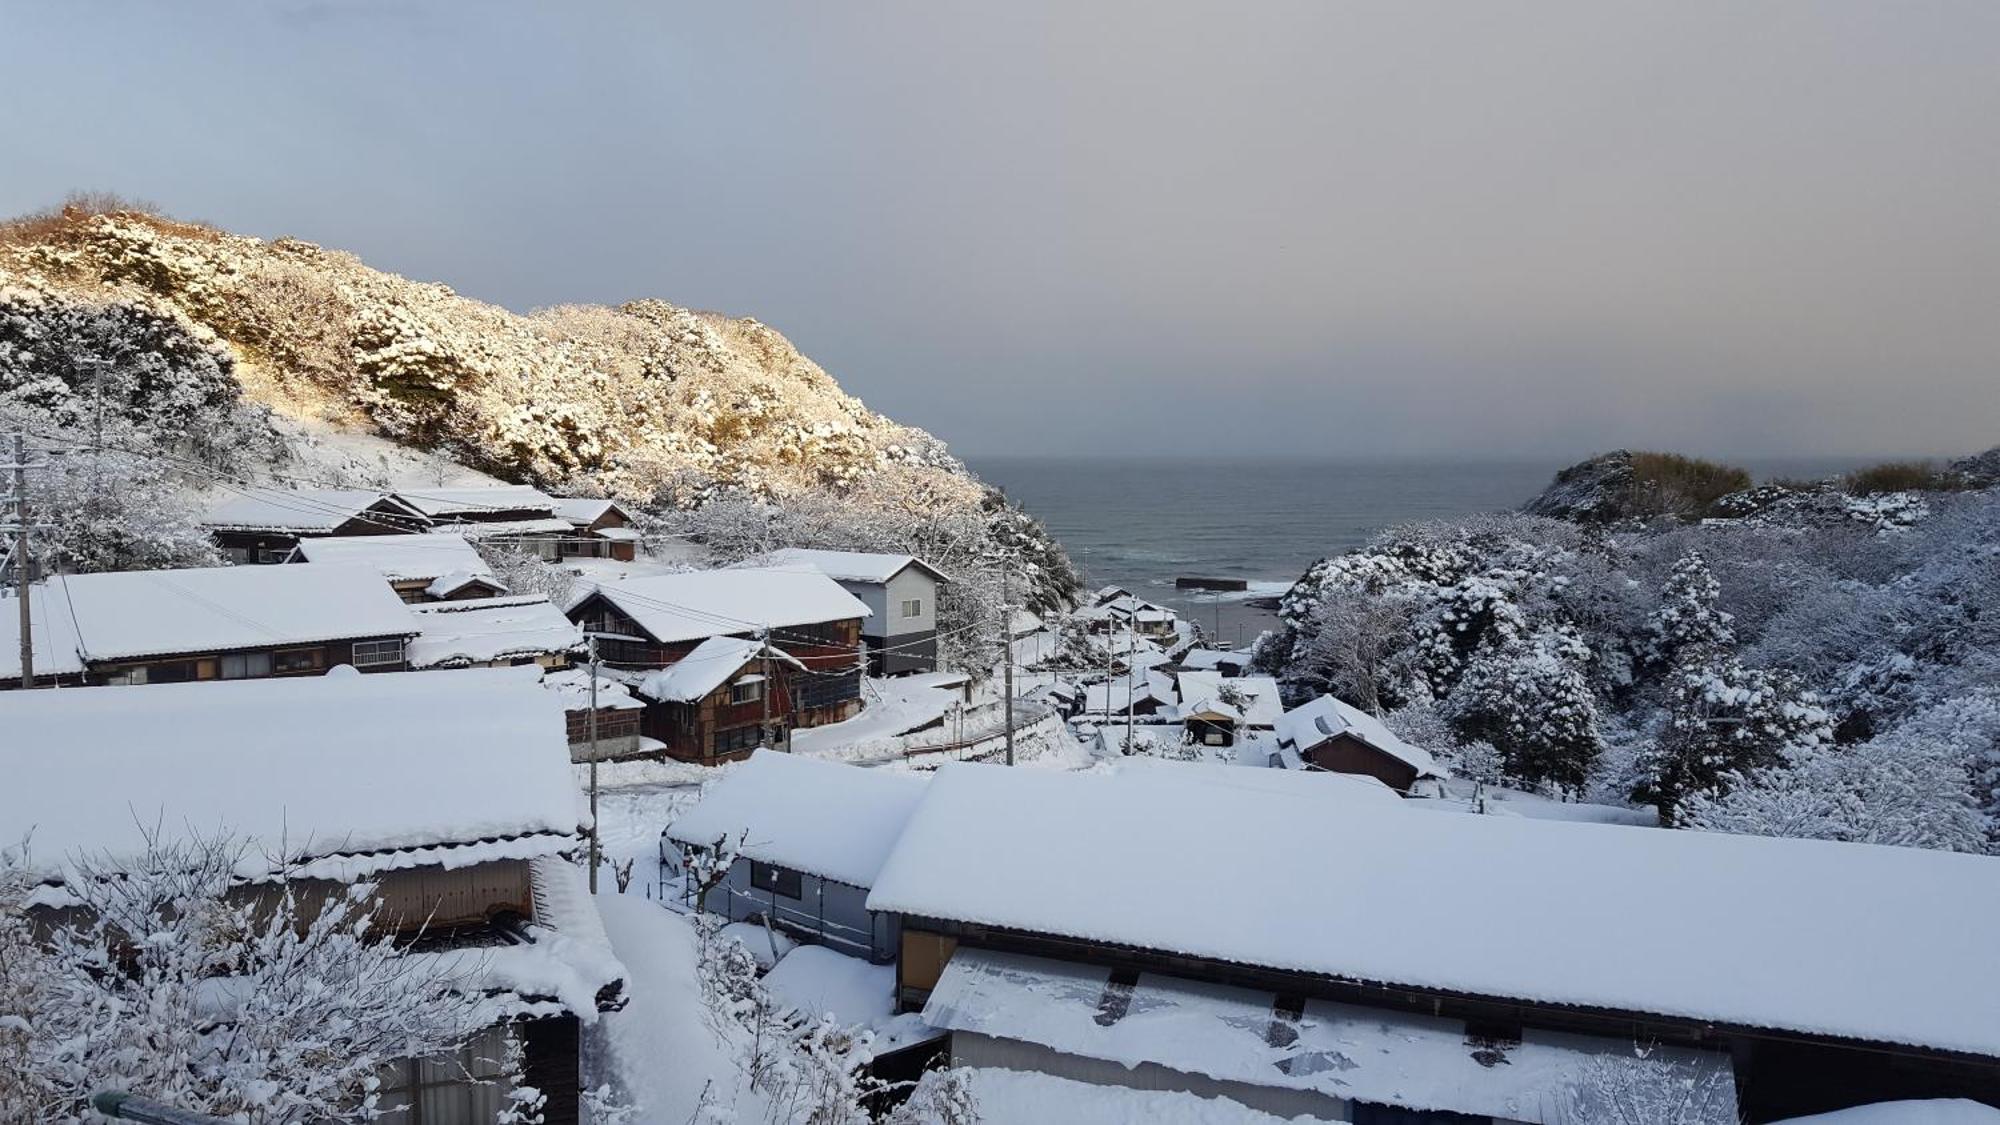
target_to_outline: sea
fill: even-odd
[[[1210,460],[1150,458],[985,457],[968,459],[973,470],[1042,521],[1084,572],[1087,589],[1115,583],[1201,623],[1210,636],[1228,645],[1246,643],[1278,621],[1262,600],[1279,595],[1317,559],[1359,546],[1383,529],[1412,521],[1515,509],[1546,487],[1557,470],[1577,459],[1491,461]],[[1737,458],[1759,480],[1781,477],[1812,479],[1845,472],[1880,458],[1826,457],[1809,459]],[[1225,596],[1177,589],[1174,581],[1184,576],[1243,579],[1250,589]]]

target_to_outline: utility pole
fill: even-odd
[[[31,609],[30,508],[26,482],[27,465],[24,436],[16,432],[13,442],[13,485],[12,496],[14,512],[13,530],[16,534],[14,553],[17,582],[16,593],[18,600],[21,685],[24,689],[34,687],[32,623]]]
[[[588,639],[589,706],[587,721],[589,748],[589,802],[591,818],[591,827],[589,843],[589,891],[594,897],[598,889],[598,870],[601,860],[599,820],[598,689],[599,661],[597,636],[593,633]]]
[[[767,747],[771,747],[770,712],[770,700],[772,685],[770,678],[769,652],[770,648],[770,632],[767,626],[759,631],[759,653],[761,681],[759,685],[759,693],[761,706],[760,729],[760,743]]]
[[[1125,746],[1128,754],[1133,747],[1135,703],[1134,698],[1133,672],[1136,667],[1136,618],[1137,610],[1135,601],[1134,609],[1128,619],[1127,723]]]
[[[1004,559],[1001,566],[1002,593],[1001,622],[1004,673],[1003,678],[1005,736],[1005,763],[1010,767],[1015,764],[1014,726],[1014,702],[1011,622],[1012,607],[1011,602],[1010,571]]]

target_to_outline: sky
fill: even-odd
[[[2000,5],[1987,0],[1344,2],[1102,2],[578,3],[292,0],[182,3],[0,0],[0,215],[46,207],[73,190],[111,190],[247,234],[302,237],[514,309],[650,297],[764,320],[880,411],[937,433],[962,454],[1565,458],[1625,445],[1714,455],[1949,454],[2000,445]]]

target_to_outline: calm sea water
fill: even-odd
[[[1246,595],[1218,597],[1174,590],[1179,575],[1241,578],[1253,583],[1249,596],[1278,593],[1318,558],[1360,545],[1386,527],[1410,521],[1516,508],[1546,486],[1565,461],[1393,462],[1272,460],[1210,461],[1131,459],[980,458],[971,460],[972,469],[1043,521],[1085,571],[1090,587],[1116,583],[1195,618],[1229,642],[1251,637],[1275,621],[1269,613],[1244,604]],[[1743,461],[1758,477],[1822,477],[1857,467],[1865,458]]]

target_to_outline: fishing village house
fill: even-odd
[[[799,692],[811,673],[801,661],[774,645],[752,638],[711,636],[669,667],[647,672],[637,677],[632,690],[647,704],[641,720],[641,733],[660,743],[665,754],[679,759],[710,764],[740,759],[761,745],[789,749],[790,720]]]
[[[1283,765],[1373,776],[1395,791],[1408,794],[1422,781],[1443,779],[1445,773],[1428,752],[1397,737],[1379,719],[1332,696],[1325,694],[1284,714],[1276,723],[1277,749]]]
[[[794,548],[771,552],[766,561],[772,567],[806,567],[823,573],[869,607],[870,615],[863,623],[862,636],[868,647],[868,668],[870,675],[887,676],[939,670],[936,617],[939,587],[951,579],[938,569],[912,555]]]
[[[455,1059],[394,1062],[383,1072],[384,1104],[416,1107],[384,1120],[412,1125],[466,1125],[493,1121],[509,1092],[495,1065],[509,1036],[524,1048],[526,1083],[548,1095],[547,1125],[573,1125],[580,1120],[580,1028],[622,1004],[625,972],[614,955],[572,855],[583,843],[559,697],[535,688],[528,670],[468,670],[427,675],[363,676],[346,671],[302,679],[19,692],[0,694],[1,754],[18,756],[0,793],[0,834],[17,840],[32,830],[36,857],[50,864],[35,900],[60,909],[63,856],[136,852],[140,824],[155,825],[171,840],[191,831],[223,832],[248,846],[237,868],[241,893],[254,900],[282,881],[309,903],[363,881],[377,887],[377,923],[409,945],[404,955],[485,997],[492,1026]]]
[[[555,498],[554,514],[570,523],[571,535],[562,541],[558,553],[561,558],[584,557],[602,557],[624,562],[634,561],[640,535],[632,528],[631,514],[613,500],[586,498]]]
[[[389,493],[377,490],[308,488],[292,489],[258,487],[234,489],[211,506],[200,521],[232,564],[282,564],[301,541],[315,538],[398,535],[424,530],[432,523],[425,514]]]
[[[711,639],[756,640],[768,635],[770,654],[755,646],[714,646],[704,655],[703,676],[654,682],[659,692],[683,695],[687,684],[727,665],[728,702],[714,709],[706,725],[689,733],[684,725],[692,699],[652,699],[643,722],[646,734],[667,744],[675,755],[703,761],[742,754],[758,743],[753,727],[764,721],[767,701],[772,741],[782,740],[785,731],[846,720],[861,710],[861,624],[871,613],[863,603],[818,571],[742,568],[639,577],[589,586],[569,605],[568,616],[597,638],[600,660],[639,682],[647,672],[675,667]],[[729,732],[718,751],[717,735]],[[771,683],[744,678],[769,676]]]
[[[421,631],[403,602],[374,569],[353,565],[227,567],[115,572],[53,577],[33,587],[30,602],[36,683],[118,685],[317,675],[339,664],[370,672],[407,670],[407,645]],[[18,616],[0,613],[0,688],[20,686]]]
[[[900,944],[896,917],[869,911],[866,900],[876,876],[925,788],[925,775],[902,771],[870,769],[761,749],[704,792],[700,802],[675,818],[661,834],[662,883],[678,879],[688,900],[699,890],[684,862],[689,851],[725,845],[735,856],[727,873],[698,906],[729,921],[756,920],[801,940],[875,963],[894,961]]]
[[[1608,1103],[1698,1089],[1709,1100],[1703,1122],[1761,1121],[1904,1097],[2000,1099],[2000,968],[1981,937],[2000,927],[2000,873],[1987,857],[1896,847],[1418,811],[1369,777],[1156,762],[1074,774],[953,762],[936,771],[875,879],[869,910],[901,915],[898,1002],[951,1034],[953,1061],[1099,1086],[1223,1095],[1269,1113],[1361,1122],[1552,1122],[1608,1119]],[[1783,949],[1746,973],[1745,949]],[[1855,886],[1874,896],[1867,910],[1853,909]]]
[[[376,568],[404,602],[412,603],[455,601],[499,596],[508,592],[472,544],[455,531],[401,536],[338,536],[303,540],[286,561],[293,563],[336,564]]]
[[[565,543],[575,537],[570,521],[557,514],[558,500],[527,485],[497,485],[466,487],[443,487],[399,490],[393,494],[398,501],[421,513],[438,528],[447,528],[474,542],[494,542],[551,562],[558,560]]]
[[[420,633],[407,645],[407,662],[411,670],[532,665],[551,670],[566,668],[587,644],[580,628],[543,595],[525,595],[410,606],[409,612]]]
[[[579,763],[637,757],[656,758],[666,753],[665,744],[641,734],[645,703],[634,697],[624,680],[599,672],[595,678],[594,694],[591,669],[584,666],[546,673],[541,682],[544,688],[553,692],[563,701],[567,734],[573,761]]]

